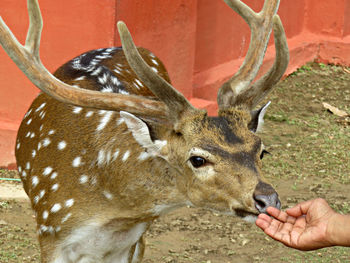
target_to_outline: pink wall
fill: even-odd
[[[124,20],[132,33],[136,44],[152,50],[166,65],[174,86],[183,93],[197,106],[207,108],[212,115],[216,108],[216,93],[222,82],[232,76],[238,69],[243,60],[249,44],[249,28],[240,17],[236,14],[221,0],[146,0],[142,1],[130,0],[73,0],[49,1],[39,0],[41,6],[44,22],[41,51],[42,61],[51,72],[68,60],[87,50],[120,44],[115,25],[117,20]],[[291,55],[291,62],[287,72],[291,72],[306,62],[313,60],[350,65],[350,0],[281,0],[279,14],[284,24]],[[23,115],[38,91],[16,67],[0,47],[0,167],[15,167],[14,146],[16,132]],[[0,5],[0,14],[22,43],[24,41],[27,28],[26,0],[1,0]],[[261,68],[263,73],[274,60],[274,47],[270,45],[266,57],[266,65]],[[260,10],[263,1],[243,0],[255,10]]]

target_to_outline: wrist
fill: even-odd
[[[326,234],[328,242],[333,246],[350,246],[350,215],[343,215],[338,213],[334,213],[330,218],[327,226],[327,230]]]

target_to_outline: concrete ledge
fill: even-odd
[[[15,169],[16,169],[15,150],[15,144],[16,140],[17,130],[6,130],[0,129],[0,168]]]

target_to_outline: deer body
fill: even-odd
[[[261,140],[255,133],[260,127],[267,105],[258,110],[252,110],[281,77],[288,64],[288,51],[282,25],[276,13],[279,0],[266,0],[261,13],[257,14],[238,0],[225,0],[228,5],[242,16],[252,28],[252,40],[259,43],[251,43],[245,62],[235,76],[223,85],[218,94],[219,113],[217,117],[211,117],[203,110],[195,109],[184,96],[171,86],[168,75],[162,62],[150,52],[142,48],[136,48],[126,27],[121,21],[117,24],[124,48],[111,48],[95,50],[82,54],[60,67],[53,77],[40,62],[39,51],[41,28],[41,17],[37,0],[27,0],[31,23],[25,47],[19,44],[0,18],[0,44],[22,70],[42,91],[34,101],[24,117],[17,136],[16,155],[19,173],[36,215],[42,262],[59,263],[121,262],[132,263],[142,261],[144,249],[143,235],[154,219],[172,210],[185,205],[204,208],[254,221],[259,213],[265,213],[268,206],[280,207],[278,196],[274,189],[261,178],[261,160],[265,151]],[[276,60],[270,71],[255,83],[251,83],[262,62],[271,29],[275,30]]]
[[[54,262],[79,262],[84,259],[93,262],[127,262],[136,243],[140,242],[142,247],[141,237],[152,221],[162,213],[163,208],[168,209],[185,204],[185,198],[175,191],[174,174],[165,175],[164,160],[155,159],[136,142],[118,112],[100,110],[78,107],[60,102],[41,92],[29,109],[19,130],[16,149],[18,168],[22,177],[24,187],[32,202],[33,208],[36,213],[38,225],[38,232],[43,240],[61,236],[58,242],[63,244],[57,248],[45,247],[48,257],[56,254]],[[85,86],[110,92],[118,89],[125,93],[132,93],[133,89],[145,93],[151,93],[135,78],[135,86],[124,85],[121,81],[125,75],[133,75],[127,64],[121,69],[121,59],[125,58],[121,49],[112,48],[107,59],[96,58],[101,52],[93,51],[82,56],[90,58],[79,62],[79,57],[68,63],[58,70],[56,74],[60,79],[62,73],[65,82],[76,86],[85,81]],[[163,64],[148,51],[148,57],[161,70]],[[102,64],[113,63],[113,68],[118,71],[112,71]],[[71,228],[76,229],[74,233],[68,232]],[[67,125],[71,126],[68,137]],[[89,220],[81,220],[89,215]],[[166,196],[174,196],[170,200]],[[163,71],[164,77],[168,76]],[[105,255],[111,255],[105,259]],[[98,59],[98,64],[94,64]]]

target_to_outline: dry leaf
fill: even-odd
[[[325,108],[332,113],[340,117],[345,117],[350,116],[347,112],[340,110],[337,108],[329,104],[324,102],[323,105],[324,109]]]

